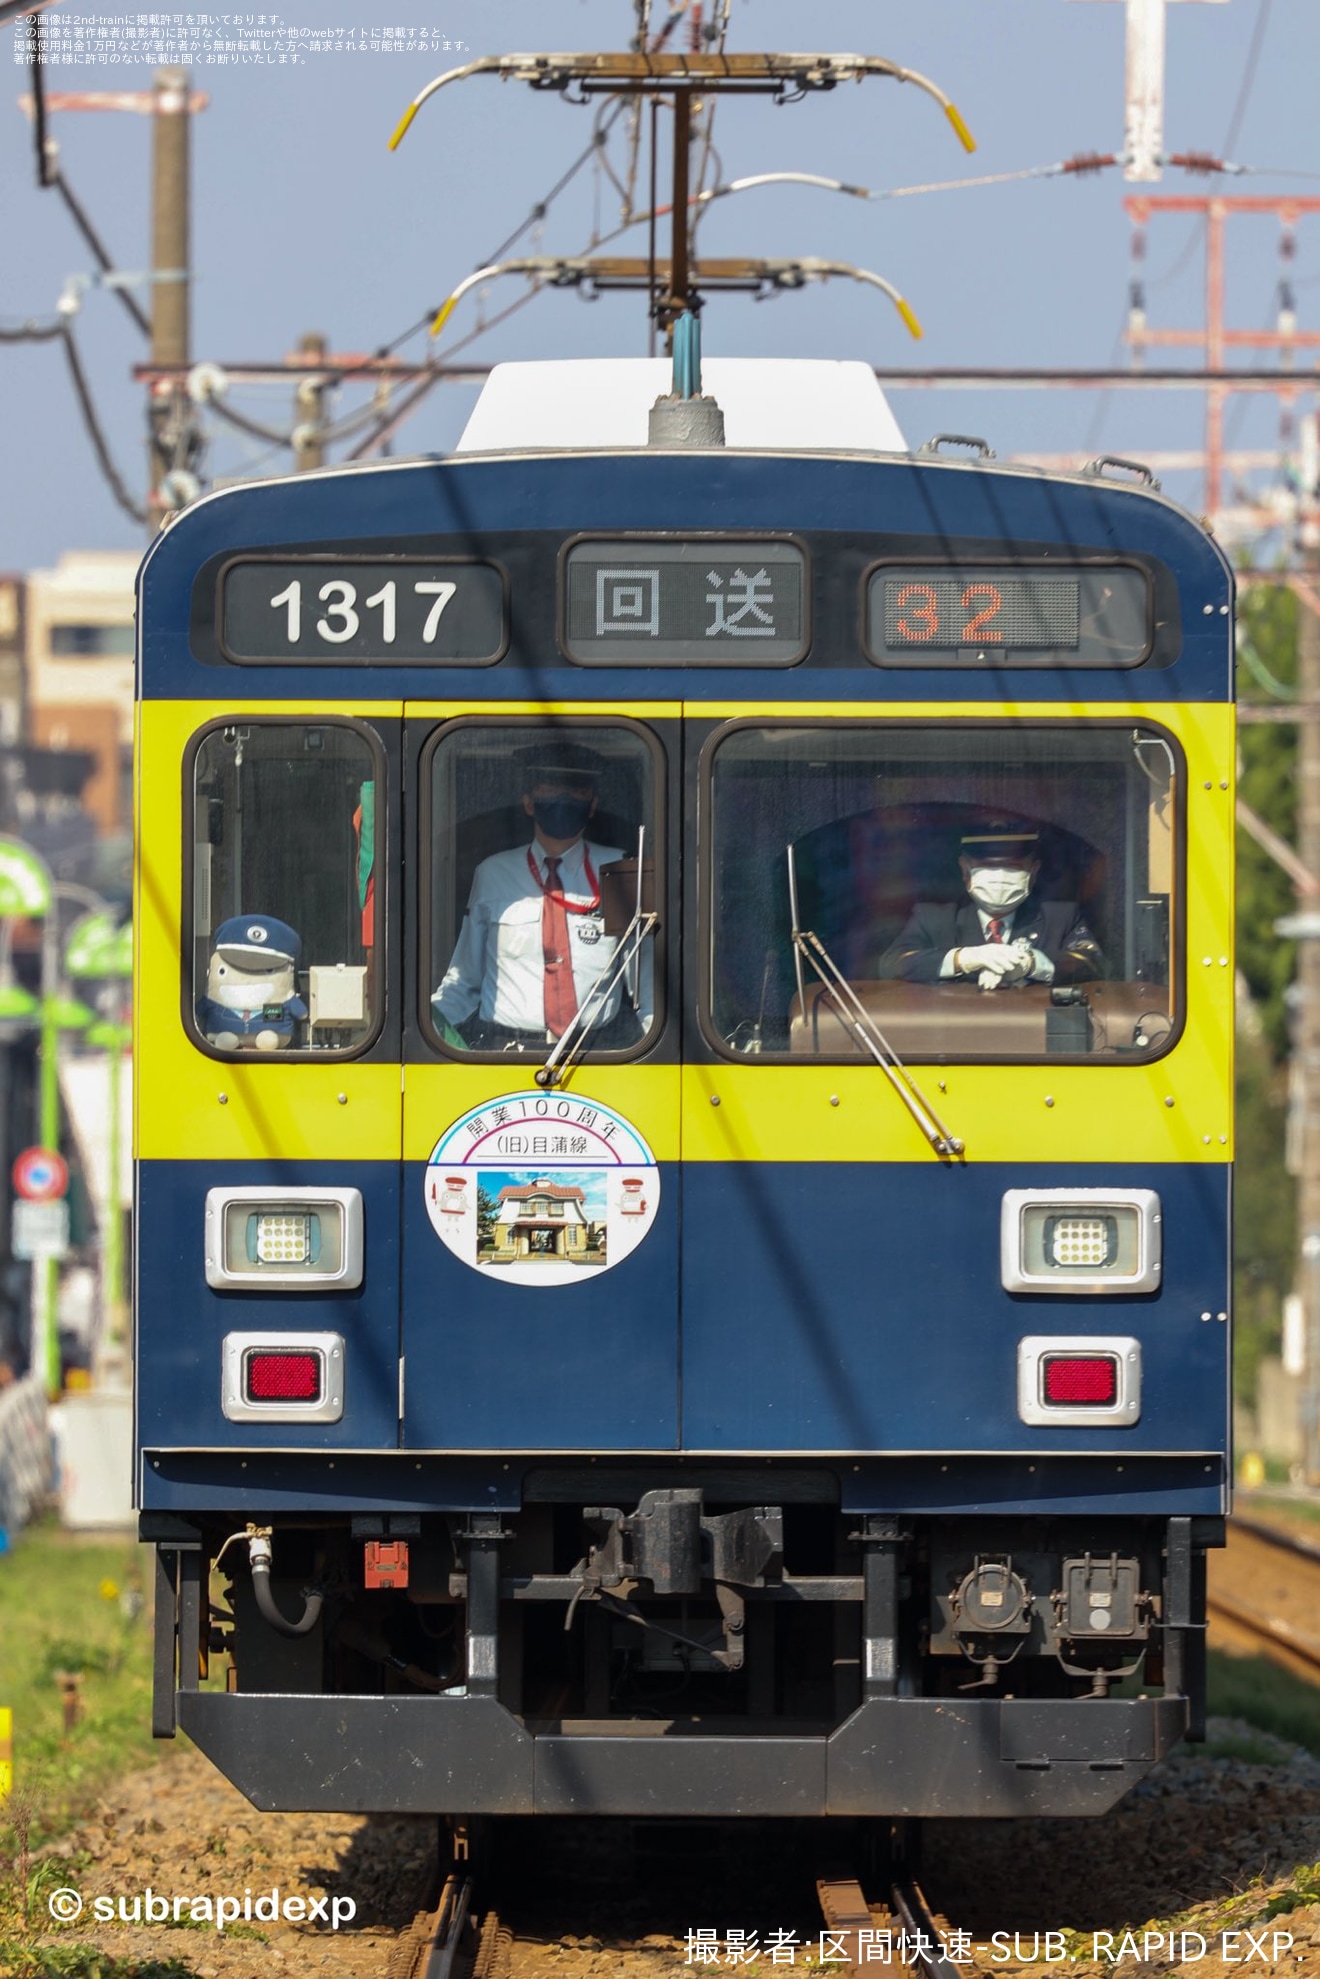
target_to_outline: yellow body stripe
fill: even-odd
[[[916,1066],[913,1075],[976,1162],[1223,1162],[1232,1155],[1234,711],[1230,705],[1038,703],[781,703],[708,706],[691,703],[409,703],[362,701],[334,712],[365,717],[537,714],[740,720],[886,719],[950,722],[1149,720],[1177,737],[1186,755],[1185,1031],[1173,1051],[1152,1063]],[[183,828],[181,756],[190,738],[207,722],[228,715],[325,715],[325,709],[291,701],[238,704],[149,701],[139,708],[135,1150],[144,1159],[424,1160],[445,1128],[472,1106],[532,1082],[518,1064],[419,1064],[406,1067],[407,1104],[399,1066],[270,1058],[211,1059],[187,1038],[180,1014]],[[570,1091],[611,1105],[633,1122],[662,1161],[907,1161],[936,1159],[877,1066],[743,1060],[706,1066],[584,1066],[571,1076]]]
[[[442,1134],[468,1111],[504,1093],[534,1090],[535,1062],[510,1053],[503,1064],[409,1064],[405,1071],[404,1159],[425,1161]],[[676,1065],[654,1066],[638,1065],[590,1065],[571,1072],[564,1092],[570,1099],[600,1102],[620,1113],[648,1144],[658,1160],[674,1161],[680,1158],[680,1110],[681,1068]]]

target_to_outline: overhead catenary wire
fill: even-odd
[[[31,343],[49,341],[59,338],[63,334],[65,326],[62,320],[55,320],[44,324],[30,321],[21,326],[9,328],[0,327],[0,343]]]
[[[1225,153],[1232,149],[1240,132],[1252,91],[1268,25],[1273,0],[1260,0],[1241,84],[1223,147]]]
[[[291,447],[293,443],[293,430],[282,431],[265,425],[238,411],[213,395],[203,401],[207,409],[227,424],[249,436],[278,447]]]
[[[75,339],[70,325],[65,321],[60,327],[66,360],[86,431],[90,439],[103,475],[120,507],[137,523],[144,524],[149,520],[146,510],[134,501],[114,463],[94,405]]]
[[[103,474],[117,502],[136,522],[146,523],[146,511],[135,503],[113,461],[92,397],[73,332],[67,320],[61,318],[45,323],[30,322],[15,328],[0,327],[0,344],[58,342],[62,344],[72,383],[84,424]]]
[[[377,429],[357,445],[345,458],[350,462],[364,458],[390,439],[404,421],[429,394],[445,373],[438,363],[433,370],[417,382],[414,387],[383,419]],[[451,347],[446,355],[451,359],[482,335],[497,327],[529,304],[540,291],[532,287],[495,316],[482,323]]]
[[[91,250],[104,275],[116,273],[113,260],[84,209],[65,179],[57,145],[48,137],[43,67],[34,43],[30,56],[29,67],[33,114],[33,127],[38,187],[42,189],[54,189],[59,193],[84,240]],[[150,322],[134,297],[123,287],[115,284],[115,292],[141,332],[150,336]]]
[[[589,143],[542,198],[535,203],[524,220],[494,251],[488,259],[492,261],[497,260],[533,226],[545,218],[550,205],[568,185],[582,168],[605,145],[610,128],[623,107],[621,102],[616,100],[603,111],[598,118]]]
[[[99,264],[103,274],[112,275],[118,272],[112,258],[102,242],[85,211],[68,185],[57,162],[49,183],[59,192],[75,223]],[[118,298],[141,332],[149,338],[151,331],[150,323],[145,313],[126,287],[117,282],[106,284]]]

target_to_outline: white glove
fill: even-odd
[[[983,986],[987,986],[984,979],[989,976],[991,985],[997,984],[1000,978],[1015,980],[1025,979],[1029,964],[1018,945],[1003,943],[989,943],[982,945],[963,947],[958,952],[958,965],[961,973],[977,975]]]

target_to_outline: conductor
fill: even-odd
[[[959,862],[965,894],[959,902],[916,902],[902,931],[879,960],[879,975],[920,983],[974,980],[982,990],[993,991],[1027,983],[1068,984],[1097,979],[1104,974],[1104,958],[1075,901],[1042,899],[1034,890],[1041,866],[1038,833],[1003,823],[963,835]]]
[[[545,1047],[561,1036],[613,964],[618,940],[605,932],[600,879],[603,869],[623,856],[620,849],[591,842],[586,835],[598,805],[599,758],[585,746],[551,740],[523,757],[522,807],[533,826],[531,842],[486,857],[476,868],[464,920],[448,967],[431,1000],[436,1020],[450,1043],[476,1050]],[[640,1033],[636,1022],[621,1016],[622,986],[617,983],[595,1012],[594,1041],[616,1047],[633,1042]]]

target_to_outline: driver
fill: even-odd
[[[959,863],[965,896],[958,902],[916,902],[900,934],[880,958],[879,975],[922,983],[973,979],[982,990],[993,991],[1025,983],[1060,984],[1094,980],[1104,974],[1104,958],[1075,901],[1043,899],[1033,890],[1041,867],[1038,832],[997,823],[962,836]]]
[[[620,849],[592,842],[587,835],[598,807],[599,757],[584,746],[552,739],[522,758],[521,803],[531,828],[531,839],[483,860],[476,869],[463,925],[449,965],[431,1000],[437,1022],[448,1043],[466,1049],[543,1048],[557,1040],[613,965],[618,941],[604,929],[600,871],[623,856]],[[623,1008],[623,986],[615,984],[599,1007],[593,1042],[609,1047],[631,1044],[641,1033],[636,1014]]]

